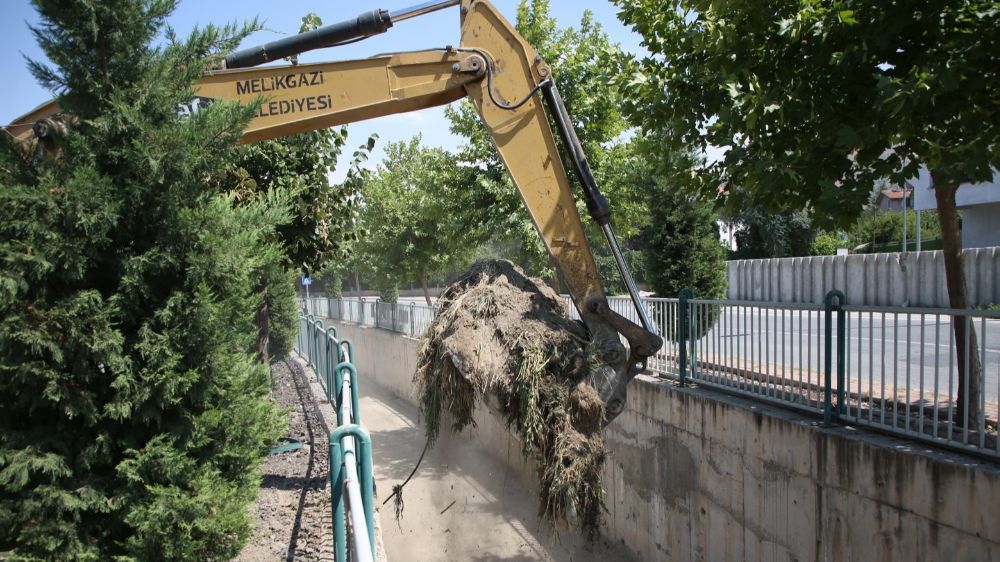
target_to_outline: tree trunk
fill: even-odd
[[[258,362],[265,365],[269,365],[269,319],[267,299],[267,285],[263,283],[257,287],[257,293],[260,300],[257,308],[255,322],[258,331],[257,340],[257,358]]]
[[[973,324],[969,316],[952,316],[952,323],[956,346],[956,357],[958,372],[957,422],[972,430],[977,429],[981,413],[982,385],[982,368],[979,355],[977,338]],[[957,184],[946,184],[939,182],[932,169],[931,176],[940,220],[946,281],[950,307],[956,309],[968,309],[967,287],[962,255],[961,236],[956,201]]]
[[[422,289],[424,294],[425,300],[428,306],[432,306],[432,303],[428,287],[427,278],[425,273],[421,272],[420,276],[420,281]]]
[[[354,280],[355,290],[357,294],[356,296],[361,296],[361,292],[360,285],[359,275],[357,271],[355,271],[354,274]]]

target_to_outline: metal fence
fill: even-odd
[[[825,306],[801,304],[749,302],[681,298],[686,313],[678,313],[680,327],[670,334],[670,323],[659,326],[665,336],[688,348],[686,362],[678,352],[674,363],[679,381],[687,380],[822,415],[826,421],[855,424],[992,457],[1000,457],[997,435],[998,405],[1000,401],[1000,313],[992,311],[842,305],[844,296],[838,291],[828,293]],[[961,345],[956,345],[956,333],[960,334]]]
[[[361,424],[357,370],[355,366],[353,345],[347,339],[338,339],[335,327],[326,325],[311,314],[300,313],[296,350],[314,370],[327,399],[336,411],[337,425],[329,434],[330,473],[334,558],[336,562],[347,562],[349,552],[353,561],[368,562],[375,560],[374,507],[374,488],[371,437]]]
[[[413,302],[391,303],[383,302],[377,299],[353,298],[330,299],[322,297],[312,297],[305,302],[308,313],[316,316],[378,328],[405,334],[414,337],[419,337],[433,321],[437,311],[437,306]]]
[[[664,345],[648,362],[649,370],[684,384],[695,383],[823,416],[828,423],[841,422],[864,426],[991,457],[1000,458],[997,427],[1000,381],[1000,311],[861,306],[847,306],[840,291],[828,292],[826,305],[699,299],[686,290],[677,298],[644,298],[648,316],[664,340]],[[311,299],[310,311],[328,311],[331,317],[419,337],[433,319],[437,308],[415,303],[390,304],[360,299]],[[628,297],[610,297],[610,308],[635,322],[639,318]],[[580,318],[570,299],[564,296],[570,316]],[[960,323],[961,345],[956,345],[955,323]]]
[[[997,440],[997,417],[1000,398],[1000,313],[974,310],[936,309],[911,309],[894,307],[843,306],[844,323],[839,335],[843,342],[840,352],[844,362],[843,400],[839,417],[857,424],[885,428],[917,438],[950,443],[1000,456],[1000,444]]]

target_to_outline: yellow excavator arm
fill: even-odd
[[[645,367],[645,360],[663,344],[651,325],[611,229],[609,207],[597,187],[553,79],[549,66],[488,1],[484,0],[438,0],[396,12],[374,10],[347,21],[235,53],[226,58],[224,69],[208,72],[196,85],[196,96],[180,113],[193,113],[218,100],[263,101],[258,112],[245,131],[242,142],[253,142],[393,114],[442,105],[468,96],[477,109],[541,237],[552,256],[587,327],[598,344],[604,365],[591,381],[605,402],[608,422],[623,410],[626,384]],[[399,21],[457,4],[461,14],[461,43],[459,47],[388,54],[360,60],[254,68],[261,64],[317,48],[334,46],[385,31]],[[550,113],[582,185],[589,213],[602,228],[636,307],[642,327],[610,310],[542,101]],[[51,102],[18,119],[5,130],[19,140],[30,142],[52,136],[58,125],[58,106]],[[630,343],[627,351],[622,344],[620,334]]]

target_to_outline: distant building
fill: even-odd
[[[996,173],[991,182],[972,184],[962,184],[956,194],[956,203],[962,214],[962,248],[975,248],[1000,246],[1000,173]],[[914,194],[912,208],[916,210],[936,210],[936,201],[929,172],[922,167],[917,178],[909,182]]]
[[[908,182],[902,187],[894,185],[882,190],[876,194],[873,203],[881,212],[889,212],[893,211],[902,212],[905,203],[907,209],[913,209],[913,186]]]

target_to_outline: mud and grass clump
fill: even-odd
[[[478,402],[494,401],[522,442],[522,455],[535,461],[540,481],[540,512],[546,520],[560,527],[574,525],[593,537],[599,528],[604,504],[600,474],[605,455],[602,433],[604,406],[594,389],[585,381],[595,363],[595,349],[583,324],[568,318],[563,301],[540,280],[529,278],[509,261],[489,260],[475,263],[463,278],[449,287],[439,299],[440,313],[425,334],[414,377],[429,444],[433,444],[446,420],[456,432],[475,424],[473,415]]]

